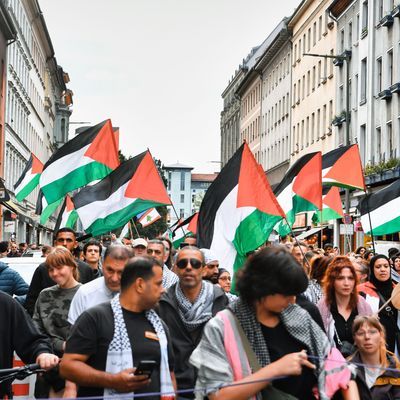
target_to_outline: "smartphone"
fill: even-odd
[[[136,369],[134,374],[143,376],[144,375],[148,376],[150,378],[152,374],[152,373],[155,368],[157,364],[156,361],[150,360],[143,360],[145,361],[140,361]]]

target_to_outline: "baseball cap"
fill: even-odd
[[[133,248],[139,246],[143,246],[147,248],[148,245],[146,240],[142,238],[138,238],[134,240],[133,239],[132,246]]]

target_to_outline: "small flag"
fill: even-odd
[[[46,199],[49,204],[54,202],[62,198],[68,193],[106,176],[119,165],[118,150],[116,144],[116,137],[109,119],[99,124],[84,130],[64,145],[54,153],[44,166],[40,179],[40,186]]]
[[[21,202],[34,190],[39,183],[40,176],[43,170],[43,165],[39,159],[32,153],[20,177],[14,186],[14,190],[16,199]]]
[[[171,204],[165,187],[150,152],[146,151],[126,161],[99,182],[92,186],[87,186],[73,197],[73,202],[80,219],[86,232],[94,236],[111,231],[124,225],[132,218],[138,214],[152,207]]]
[[[197,228],[197,241],[200,248],[210,249],[218,258],[221,267],[225,268],[232,273],[242,266],[248,253],[255,250],[267,240],[275,224],[284,217],[284,212],[279,205],[272,191],[265,174],[260,165],[256,161],[247,144],[244,142],[224,167],[206,192],[199,212]]]
[[[314,223],[330,221],[331,220],[338,219],[343,217],[343,208],[339,188],[334,186],[329,189],[325,195],[324,194],[322,200],[323,206],[322,211],[318,211],[313,215],[312,219]]]
[[[72,201],[70,196],[68,194],[65,198],[64,202],[59,214],[54,230],[55,232],[59,230],[61,228],[67,227],[73,229],[75,225],[78,218],[78,215],[75,209]]]
[[[184,241],[185,237],[190,236],[188,235],[192,234],[196,235],[197,231],[198,213],[195,213],[183,221],[180,221],[172,231],[173,243],[174,248],[179,248],[180,244]]]
[[[290,233],[290,229],[295,221],[296,214],[301,212],[322,210],[322,186],[321,171],[322,159],[321,152],[313,152],[305,155],[296,161],[288,171],[282,181],[276,188],[274,192],[280,204],[286,215],[286,219],[289,225],[285,221],[281,221],[276,228],[282,237]]]
[[[155,222],[161,218],[161,216],[154,207],[142,213],[139,217],[138,215],[138,221],[142,226],[143,228],[148,226]]]
[[[366,195],[361,201],[358,208],[359,208],[361,215],[361,221],[363,229],[366,234],[371,234],[371,226],[372,224],[372,229],[373,235],[383,235],[396,233],[400,231],[400,179],[398,179],[388,186],[370,195]],[[371,224],[370,226],[368,211],[370,214]]]
[[[130,221],[126,223],[121,232],[119,238],[121,240],[126,237],[126,236],[129,232],[130,225]]]
[[[324,185],[336,186],[356,189],[365,190],[365,183],[361,160],[357,143],[333,150],[323,155],[322,160],[322,181]]]

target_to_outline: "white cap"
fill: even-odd
[[[134,240],[133,239],[132,246],[134,248],[138,246],[143,246],[147,248],[148,245],[146,240],[142,238],[138,238]]]
[[[217,261],[218,263],[218,259],[215,255],[210,249],[209,249],[204,248],[200,249],[203,254],[205,259],[205,263],[206,265],[214,261]]]

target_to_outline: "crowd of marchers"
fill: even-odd
[[[248,256],[245,264],[235,274],[234,295],[229,271],[219,267],[219,260],[210,249],[198,249],[195,236],[185,238],[179,250],[173,249],[171,241],[164,237],[148,240],[139,237],[127,246],[114,238],[109,245],[90,238],[79,254],[76,234],[72,229],[62,228],[55,234],[54,247],[48,249],[25,291],[26,299],[11,297],[16,294],[6,289],[0,295],[0,369],[11,368],[14,352],[26,363],[38,363],[45,371],[36,377],[35,398],[106,397],[121,394],[148,394],[147,399],[339,399],[400,399],[400,374],[398,356],[400,349],[400,319],[395,304],[397,278],[400,267],[400,253],[391,248],[389,256],[373,253],[363,247],[343,256],[332,244],[326,244],[322,250],[285,238],[278,244],[268,243]],[[0,397],[12,395],[11,382],[0,383]],[[0,261],[0,289],[3,280]],[[14,274],[9,280],[21,278]]]

